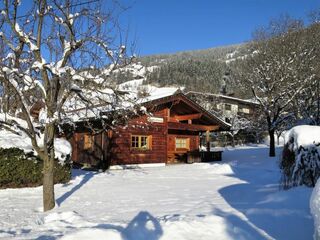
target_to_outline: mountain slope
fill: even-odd
[[[231,62],[235,63],[234,59],[240,59],[247,54],[247,49],[245,44],[240,44],[238,45],[226,46],[202,50],[181,52],[173,54],[156,55],[141,57],[136,60],[135,67],[139,66],[142,70],[143,74],[141,75],[132,74],[132,70],[128,69],[118,73],[116,79],[119,84],[129,80],[136,79],[145,78],[145,83],[156,85],[161,87],[170,86],[184,87],[186,91],[193,90],[204,92],[229,94],[233,93],[239,97],[249,97],[237,88],[235,80],[231,78],[230,72],[231,72],[229,63]]]

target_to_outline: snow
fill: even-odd
[[[66,155],[72,156],[71,155],[72,149],[71,145],[66,139],[60,138],[56,138],[54,141],[55,153],[55,157],[59,159],[60,164],[63,164],[66,157]]]
[[[314,238],[315,240],[319,240],[320,238],[320,180],[318,180],[316,185],[313,191],[311,196],[310,203],[311,212],[313,216],[314,220],[314,228],[315,226]]]
[[[26,153],[33,152],[36,156],[36,151],[33,149],[31,141],[27,134],[19,129],[18,128],[14,129],[15,132],[0,128],[0,148],[17,148],[21,149]],[[72,148],[70,143],[66,140],[62,138],[57,138],[54,140],[55,150],[55,157],[59,159],[60,164],[64,164],[67,155],[71,155]],[[27,124],[24,120],[6,115],[0,112],[0,121],[4,121],[5,119],[17,122],[21,127],[27,128]],[[43,134],[39,134],[37,141],[41,148],[43,141]]]
[[[150,66],[148,67],[144,66],[139,62],[136,63],[132,63],[127,66],[124,67],[120,69],[116,69],[115,72],[129,72],[131,73],[133,78],[144,78],[146,77],[146,73],[151,72],[152,72],[160,67],[156,66]]]
[[[293,145],[293,150],[297,150],[301,146],[306,147],[311,146],[315,144],[320,143],[320,126],[302,125],[301,126],[297,126],[286,132],[286,136],[285,137],[286,141],[290,143],[291,138],[292,139],[294,140]]]
[[[143,84],[146,79],[146,74],[153,71],[158,67],[154,66],[146,67],[138,63],[133,63],[121,68],[115,69],[115,65],[111,64],[103,70],[101,75],[95,75],[86,70],[78,73],[74,73],[73,80],[77,80],[82,82],[89,81],[93,82],[99,85],[98,88],[94,87],[91,89],[82,89],[75,84],[71,85],[70,90],[76,93],[71,97],[68,98],[63,107],[64,118],[71,120],[75,122],[90,118],[95,118],[100,117],[101,112],[107,112],[122,109],[132,109],[133,106],[147,102],[156,99],[172,95],[182,88],[172,87],[157,87],[150,84]],[[114,73],[123,72],[130,72],[134,79],[115,86],[110,87],[107,77],[113,71]],[[54,66],[46,65],[46,67],[51,69],[55,74],[59,75],[67,70],[74,71],[73,69],[67,69],[59,67],[60,63],[59,62]],[[115,91],[124,93],[122,96],[116,96]]]
[[[285,133],[286,144],[285,147],[289,150],[294,153],[295,157],[295,161],[293,167],[292,165],[291,174],[288,183],[293,186],[300,185],[314,186],[316,181],[320,176],[320,126],[301,125],[294,127]]]
[[[15,24],[15,30],[19,35],[19,36],[23,38],[25,42],[29,45],[31,51],[35,51],[39,49],[36,45],[31,42],[29,36],[21,30],[21,29],[18,23],[16,21]]]
[[[9,131],[4,130],[0,130],[0,147],[3,148],[11,148],[13,147],[22,149],[26,152],[24,153],[33,152],[33,150],[30,139],[24,134],[21,136]]]
[[[37,61],[35,61],[32,66],[32,68],[37,68],[42,69],[44,64],[45,63],[41,63]]]
[[[165,167],[118,170],[103,172],[87,172],[73,169],[73,177],[69,184],[55,184],[57,206],[52,210],[42,214],[42,187],[0,190],[1,207],[0,216],[0,239],[77,239],[169,240],[220,239],[252,240],[261,239],[311,239],[313,234],[313,225],[309,204],[312,188],[299,187],[284,191],[279,188],[280,173],[278,167],[277,158],[267,158],[268,148],[262,145],[225,149],[222,162],[178,165],[170,165]]]
[[[121,234],[117,231],[115,230],[111,230],[93,229],[85,229],[87,230],[82,230],[74,234],[68,236],[68,235],[61,238],[61,240],[70,240],[89,239],[93,239],[91,238],[98,239],[103,239],[118,240],[122,240]]]
[[[114,91],[110,88],[104,88],[97,91],[95,88],[93,91],[83,90],[82,93],[85,99],[90,99],[90,108],[88,107],[88,103],[82,100],[77,96],[68,99],[64,105],[64,109],[66,113],[65,117],[70,119],[74,122],[89,118],[93,118],[99,116],[99,112],[106,112],[118,109],[123,109],[127,108],[131,109],[134,105],[138,104],[142,104],[149,101],[165,97],[170,96],[176,93],[180,88],[174,87],[158,87],[148,84],[144,84],[145,77],[141,79],[128,81],[118,85],[116,90],[121,91],[126,93],[122,98],[117,100],[119,101],[116,107],[109,104],[115,102],[116,97]],[[88,72],[85,76],[83,72],[80,77],[92,79],[90,78],[95,78]],[[141,98],[138,93],[142,91],[147,95]],[[78,91],[74,87],[71,88],[76,91]],[[100,79],[95,79],[96,83]],[[102,78],[100,84],[104,81]]]
[[[238,101],[238,102],[242,102],[248,104],[253,104],[258,105],[259,103],[254,99],[243,99],[229,96],[220,94],[208,93],[199,92],[195,91],[190,91],[186,93],[187,95],[190,94],[196,94],[209,96],[213,96],[218,98],[222,98]]]
[[[157,87],[150,84],[143,84],[143,83],[145,79],[143,78],[144,79],[133,80],[125,82],[126,83],[119,84],[118,89],[124,91],[128,91],[130,95],[129,94],[129,98],[134,99],[138,99],[138,93],[139,91],[143,91],[148,94],[147,95],[147,96],[140,99],[139,99],[138,103],[146,102],[160,98],[166,97],[174,94],[181,88],[173,87]]]

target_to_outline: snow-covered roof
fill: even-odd
[[[67,101],[64,106],[65,116],[63,117],[70,119],[75,122],[90,118],[94,118],[100,115],[101,112],[106,112],[115,110],[120,109],[132,108],[133,106],[157,99],[172,95],[177,92],[181,88],[173,87],[158,87],[148,84],[144,84],[145,78],[140,78],[142,79],[128,81],[124,83],[120,84],[114,89],[106,88],[101,90],[85,91],[83,89],[83,94],[85,98],[90,99],[90,103],[89,104],[81,99],[77,95]],[[117,97],[116,91],[124,93],[120,98]]]
[[[172,87],[157,87],[153,85],[149,84],[144,84],[145,78],[140,79],[128,81],[119,85],[118,88],[119,90],[126,91],[130,96],[130,98],[138,101],[138,103],[141,103],[168,96],[172,95],[178,91],[179,89],[181,90],[184,88]],[[142,97],[139,97],[139,92],[144,92],[146,96]]]
[[[22,150],[26,153],[33,152],[36,156],[36,153],[33,148],[31,143],[31,139],[27,135],[27,134],[18,128],[13,128],[12,131],[0,128],[0,148],[18,148]],[[60,164],[64,162],[66,158],[66,156],[71,154],[71,144],[66,140],[62,138],[57,138],[53,141],[55,141],[55,155],[59,160]],[[14,121],[21,126],[25,128],[27,127],[27,123],[23,120],[19,118],[12,117],[2,113],[0,113],[0,121],[11,120],[12,122]],[[39,134],[38,141],[41,148],[40,143],[43,143],[43,134]]]
[[[197,94],[207,96],[211,96],[219,98],[222,98],[232,100],[243,103],[248,104],[260,105],[259,104],[255,99],[243,99],[230,96],[219,94],[210,93],[206,93],[194,91],[190,91],[186,93],[186,95],[191,94]]]

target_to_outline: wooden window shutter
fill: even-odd
[[[152,149],[152,135],[148,136],[148,148],[151,149]]]
[[[92,148],[93,146],[94,136],[89,134],[85,134],[84,137],[84,147],[82,147],[86,150],[88,150]]]

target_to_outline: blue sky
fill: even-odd
[[[137,43],[136,52],[140,55],[147,55],[154,54],[169,53],[186,50],[203,49],[218,46],[239,43],[250,40],[252,31],[258,27],[266,25],[270,19],[279,17],[283,13],[298,18],[305,18],[310,11],[315,9],[320,8],[320,0],[183,0],[125,0],[124,2],[132,6],[125,14],[122,22],[129,24],[130,36],[136,39]]]

